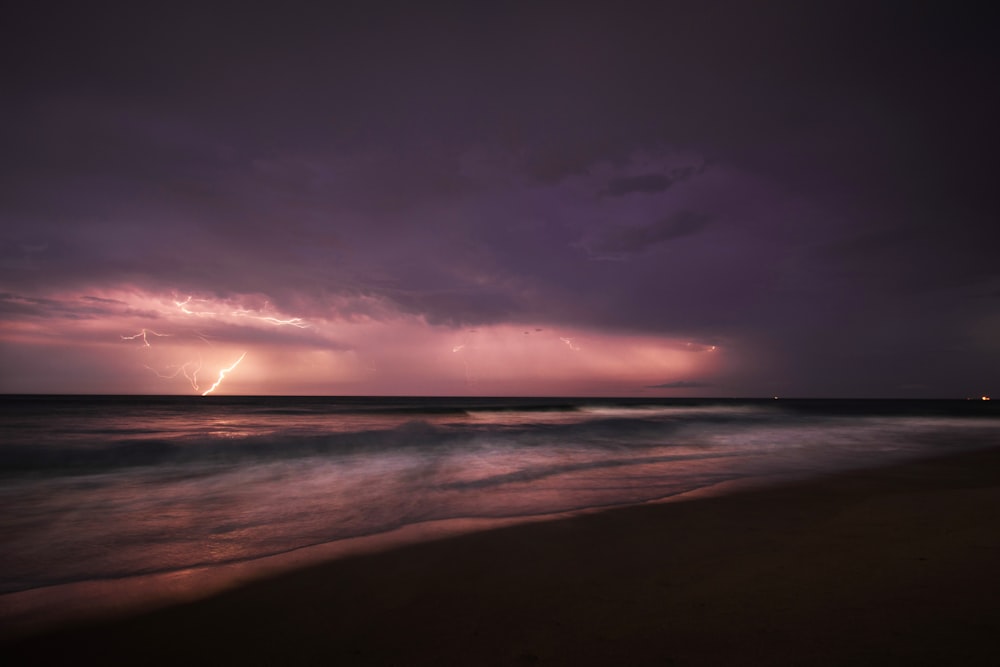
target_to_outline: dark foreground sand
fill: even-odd
[[[1000,448],[970,454],[712,498],[629,508],[451,538],[303,569],[196,602],[116,621],[79,626],[44,636],[5,642],[0,648],[8,665],[42,664],[615,665],[1000,665]]]

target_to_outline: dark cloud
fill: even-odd
[[[891,229],[863,232],[844,240],[840,240],[822,247],[818,253],[824,257],[835,260],[846,261],[858,258],[876,258],[881,255],[892,252],[915,237],[914,230],[902,227],[896,227]]]
[[[126,306],[127,304],[123,301],[119,299],[111,299],[102,297],[88,296],[83,296],[80,300],[100,304],[104,304],[118,306]]]
[[[618,258],[642,251],[659,244],[697,234],[708,224],[711,216],[687,210],[681,210],[648,225],[622,226],[608,232],[589,248],[596,256],[603,258]]]
[[[116,316],[141,317],[151,321],[161,316],[154,310],[132,308],[121,300],[90,296],[82,296],[78,298],[53,298],[37,297],[13,293],[0,293],[0,313],[26,318],[43,319],[98,320]]]
[[[662,173],[650,173],[614,179],[609,182],[601,194],[617,197],[635,193],[657,193],[666,191],[676,183],[690,178],[695,172],[695,167],[679,167],[671,170],[669,175]]]
[[[443,324],[458,327],[468,324],[477,324],[498,323],[522,311],[509,293],[491,288],[484,288],[479,290],[467,289],[412,291],[394,290],[382,293],[401,307],[404,311],[425,316],[430,324]]]
[[[0,293],[0,311],[9,316],[30,316],[35,317],[46,316],[58,302],[51,299],[47,299],[27,297],[8,293]]]
[[[622,196],[633,193],[652,193],[665,191],[673,184],[672,180],[664,174],[656,173],[651,173],[611,180],[603,193],[612,196]]]
[[[707,388],[713,386],[712,384],[695,381],[675,381],[656,385],[650,385],[646,388],[657,389],[680,389]]]
[[[0,297],[0,312],[24,317],[39,318],[63,318],[77,320],[99,318],[113,312],[120,312],[119,304],[111,302],[104,303],[85,298],[71,300],[33,297],[8,293],[2,293]]]

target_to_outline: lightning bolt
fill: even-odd
[[[560,341],[566,343],[569,348],[573,351],[580,351],[581,348],[573,343],[573,338],[560,337]]]
[[[299,328],[309,328],[310,325],[306,323],[302,319],[297,317],[284,320],[268,316],[254,316],[254,319],[262,320],[279,326],[293,326]]]
[[[163,379],[173,379],[182,373],[189,382],[195,391],[199,390],[197,379],[197,375],[203,365],[200,360],[197,362],[190,361],[177,368],[177,370],[170,374],[164,374],[145,364],[144,367],[150,370],[159,377]],[[188,369],[194,365],[193,371]]]
[[[267,301],[259,308],[248,309],[230,301],[199,298],[189,295],[182,297],[175,291],[170,301],[177,310],[173,310],[165,301],[158,309],[163,314],[181,314],[190,318],[206,318],[210,320],[227,320],[231,322],[236,318],[245,318],[259,321],[276,326],[289,326],[304,330],[313,326],[301,317],[289,317],[285,312],[275,312]],[[244,351],[232,365],[219,371],[218,377],[212,385],[202,392],[198,376],[203,367],[202,361],[189,360],[181,365],[172,364],[155,368],[149,365],[143,366],[161,378],[172,379],[182,375],[194,390],[206,396],[214,392],[247,355]],[[145,328],[133,335],[120,335],[121,341],[135,341],[141,350],[151,348],[151,336],[168,336],[195,337],[207,345],[213,346],[213,336],[196,330],[177,334],[164,334]]]
[[[230,366],[220,370],[218,378],[212,386],[201,394],[202,396],[206,396],[212,393],[222,382],[228,373],[232,372],[242,361],[245,357],[247,353],[245,352]]]
[[[462,351],[466,349],[466,343],[462,343],[454,346],[453,345],[452,352],[455,353],[463,352],[461,356],[464,370],[465,382],[467,386],[471,384],[473,379],[470,372],[469,363],[466,353]]]
[[[240,308],[231,312],[232,316],[245,317],[270,323],[279,326],[293,326],[299,328],[310,328],[309,324],[305,322],[302,318],[298,317],[283,319],[272,316],[266,316],[253,314],[260,311],[254,311],[243,308]]]
[[[197,379],[197,375],[201,367],[201,361],[199,361],[197,366],[190,374],[187,370],[188,366],[194,364],[191,362],[187,363],[182,366],[181,369],[185,377],[191,383],[192,387],[195,391],[199,390]]]
[[[255,314],[261,312],[240,307],[234,310],[228,311],[228,315],[234,317],[245,317],[270,323],[279,326],[293,326],[297,328],[310,328],[309,324],[299,317],[295,317],[283,319],[278,317]],[[194,301],[209,303],[203,299],[194,300],[192,296],[188,296],[184,301],[174,301],[175,306],[186,315],[203,317],[204,316],[225,316],[227,313],[208,310],[192,310],[189,306]],[[265,302],[265,310],[267,305]]]
[[[203,316],[209,316],[216,315],[216,313],[211,311],[197,311],[189,309],[188,305],[192,303],[193,299],[190,295],[183,301],[174,301],[175,305],[186,315]]]
[[[155,331],[143,328],[139,333],[129,336],[121,335],[122,341],[131,340],[142,339],[143,347],[147,348],[151,347],[147,335],[150,334],[160,337],[169,337],[171,334],[164,334],[156,332]]]

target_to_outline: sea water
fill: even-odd
[[[524,520],[543,515],[648,502],[748,478],[786,479],[1000,444],[1000,412],[986,401],[867,401],[630,399],[7,396],[0,399],[0,597],[38,588],[226,566],[356,537],[378,535],[405,526],[452,519]]]

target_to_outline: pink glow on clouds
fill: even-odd
[[[376,304],[348,304],[347,312],[379,312],[377,316],[344,316],[312,306],[309,313],[283,312],[259,294],[223,299],[129,290],[22,300],[23,314],[0,323],[0,346],[8,368],[0,382],[2,392],[201,394],[211,387],[224,369],[231,368],[213,394],[450,395],[631,395],[656,391],[650,385],[699,381],[723,369],[724,350],[684,340],[547,326],[543,323],[509,323],[463,328],[429,324],[419,316],[379,310]]]

